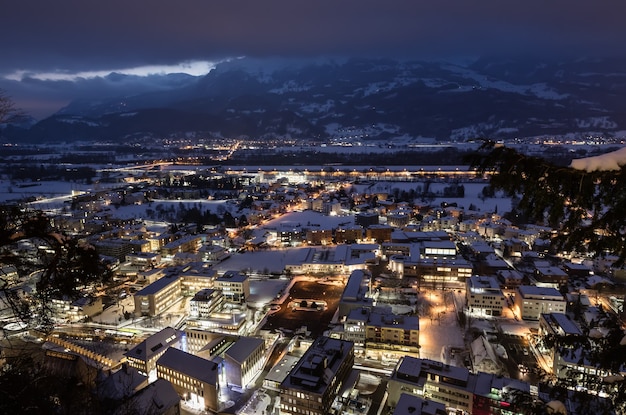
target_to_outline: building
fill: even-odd
[[[524,279],[524,275],[520,272],[516,270],[512,270],[506,269],[508,270],[501,270],[496,273],[500,282],[506,289],[511,289],[516,288],[522,285]]]
[[[506,301],[496,277],[472,276],[466,280],[466,300],[468,312],[474,314],[493,316],[501,316],[506,302]]]
[[[567,285],[568,281],[568,274],[564,270],[559,267],[553,266],[537,266],[534,272],[534,277],[537,282],[536,285],[541,286],[558,288]]]
[[[387,224],[395,228],[401,228],[409,224],[410,220],[410,216],[409,212],[403,211],[392,211],[386,215]]]
[[[140,274],[144,279],[151,283],[134,294],[135,316],[154,316],[162,313],[185,296],[194,295],[199,291],[205,288],[211,287],[214,283],[216,271],[200,264],[195,264],[198,266],[189,265],[182,267],[173,267],[162,269],[156,269]]]
[[[364,351],[366,340],[366,327],[369,317],[370,309],[366,307],[351,309],[347,315],[344,322],[344,330],[342,336],[344,340],[353,342],[357,350]]]
[[[220,309],[224,301],[224,297],[221,291],[213,289],[207,288],[196,293],[190,301],[190,317],[195,318],[208,318],[213,313]]]
[[[145,287],[134,294],[135,316],[154,316],[161,313],[178,301],[183,298],[179,276],[169,275],[160,278],[151,284]]]
[[[157,253],[149,252],[137,252],[126,255],[125,260],[127,262],[141,270],[144,270],[158,266],[161,262],[161,255]]]
[[[131,241],[119,238],[112,238],[108,239],[92,241],[92,243],[96,249],[99,255],[112,257],[120,260],[124,260],[126,256],[134,252],[135,252],[135,248]]]
[[[62,321],[73,322],[78,322],[86,318],[95,316],[103,311],[102,297],[92,297],[82,297],[72,301],[68,298],[53,298],[50,302],[51,308],[56,318]]]
[[[503,370],[503,367],[493,347],[486,337],[481,335],[475,339],[470,343],[470,357],[473,370],[493,374],[501,374]]]
[[[443,285],[460,282],[464,283],[472,274],[472,264],[457,254],[456,244],[449,239],[449,235],[445,232],[404,232],[413,242],[408,245],[408,255],[406,252],[407,246],[403,244],[387,245],[384,249],[389,257],[388,268],[396,275],[401,278],[406,277],[416,277],[420,282]],[[395,250],[399,254],[392,254]]]
[[[297,246],[301,244],[305,238],[305,234],[303,230],[299,224],[285,223],[280,223],[278,228],[276,231],[276,239],[280,244],[282,246]]]
[[[355,243],[363,239],[363,227],[356,225],[351,226],[347,226],[341,227],[335,230],[335,241],[337,244],[350,243]]]
[[[371,286],[371,276],[368,271],[360,270],[355,270],[350,275],[346,284],[343,292],[339,301],[339,306],[338,317],[341,319],[349,314],[353,309],[371,308],[373,305],[373,300],[370,296]]]
[[[199,250],[199,252],[202,256],[202,260],[206,262],[218,263],[230,257],[230,253],[223,247],[217,245],[209,244],[204,244]]]
[[[515,297],[515,304],[518,308],[520,317],[526,320],[539,320],[541,313],[564,313],[566,310],[566,302],[563,296],[557,289],[549,287],[540,287],[523,285],[517,288],[517,293]]]
[[[352,245],[343,244],[332,248],[325,248],[317,249],[312,247],[301,251],[303,255],[300,260],[285,265],[285,269],[293,274],[332,274],[337,275],[348,274],[355,270],[366,268],[368,264],[375,261],[375,252],[370,252],[367,254],[352,251]]]
[[[253,381],[255,377],[259,375],[263,369],[265,362],[265,342],[262,338],[246,337],[243,336],[238,339],[228,348],[224,354],[224,363],[226,375],[226,380],[229,385],[234,385],[241,388],[244,388]]]
[[[440,258],[448,258],[452,259],[456,257],[457,253],[456,245],[453,241],[449,240],[436,240],[432,241],[423,241],[417,245],[420,252],[420,256],[423,258],[431,258],[435,259]]]
[[[156,364],[158,378],[166,380],[170,382],[178,394],[184,399],[203,406],[206,410],[215,411],[219,409],[220,372],[218,364],[209,360],[204,359],[174,348],[169,348],[158,360]]]
[[[214,281],[217,275],[217,271],[206,264],[199,262],[193,262],[183,267],[178,274],[180,278],[181,288],[181,294],[184,296],[193,296],[200,290],[214,286]]]
[[[180,349],[189,353],[210,359],[221,354],[235,341],[236,337],[226,334],[204,330],[187,325],[184,330],[185,336],[180,348]]]
[[[419,317],[415,316],[404,316],[388,313],[371,312],[366,323],[366,354],[373,357],[379,357],[383,360],[394,360],[406,355],[412,355],[419,358]]]
[[[162,379],[157,379],[156,381],[148,385],[133,395],[124,403],[117,406],[116,410],[111,414],[116,415],[128,415],[129,413],[159,415],[178,415],[181,413],[180,406],[180,398],[175,389],[170,382]]]
[[[180,238],[167,243],[161,248],[161,254],[165,257],[170,257],[176,254],[185,252],[189,253],[198,252],[203,242],[203,238],[198,235],[185,235]]]
[[[235,271],[226,271],[222,276],[215,279],[215,288],[221,290],[225,300],[236,303],[243,304],[250,295],[250,284],[248,276]]]
[[[499,414],[503,415],[526,414],[528,409],[524,403],[516,405],[514,397],[519,394],[531,396],[531,385],[527,382],[498,375],[479,372],[473,375],[476,379],[473,394],[472,415],[486,415]]]
[[[388,268],[401,278],[408,277],[414,277],[419,278],[420,283],[423,283],[440,286],[458,282],[465,283],[466,279],[472,275],[473,271],[472,264],[461,257],[436,259],[428,258],[416,258],[412,256],[398,255],[394,255],[390,257]]]
[[[184,333],[171,327],[167,327],[162,330],[150,336],[124,354],[130,366],[136,369],[142,374],[150,378],[155,375],[156,365],[157,360],[162,356],[165,351],[171,347],[176,347],[180,345]]]
[[[444,404],[428,400],[426,400],[410,394],[402,393],[394,409],[393,415],[448,415]]]
[[[468,414],[472,413],[473,397],[473,391],[475,387],[476,379],[466,368],[455,367],[431,360],[406,356],[400,361],[390,376],[387,389],[388,393],[388,406],[396,407],[402,394],[407,393],[426,399],[444,404],[448,408]]]
[[[392,233],[394,228],[388,225],[377,224],[375,225],[371,225],[366,228],[365,235],[365,239],[379,243],[386,242],[390,242]]]
[[[379,224],[379,217],[378,213],[374,212],[360,212],[355,215],[355,224],[360,226],[364,228],[368,228],[370,226]]]
[[[539,350],[549,354],[553,363],[553,373],[559,378],[573,377],[575,373],[585,373],[588,377],[605,376],[609,373],[602,370],[590,362],[586,351],[581,348],[583,344],[591,341],[584,336],[580,327],[566,313],[542,313],[539,319],[539,334],[542,339],[548,337],[555,340],[551,343],[540,342],[538,346]],[[545,347],[548,343],[551,347]]]
[[[319,228],[310,228],[306,230],[306,241],[308,245],[331,245],[333,242],[333,230],[330,228],[323,229]]]
[[[299,360],[299,357],[287,354],[282,357],[282,359],[273,366],[263,380],[263,386],[268,389],[279,392],[280,386],[295,366]]]
[[[280,414],[329,415],[332,405],[343,383],[351,372],[354,361],[354,346],[352,342],[344,341],[323,336],[316,339],[280,385]]]

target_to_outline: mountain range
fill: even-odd
[[[481,136],[498,139],[594,134],[619,135],[626,131],[626,59],[583,59],[555,62],[514,59],[481,58],[468,63],[358,59],[303,61],[266,61],[243,58],[220,63],[205,76],[171,75],[163,76],[162,87],[134,92],[132,88],[123,96],[77,100],[53,115],[30,126],[10,126],[3,129],[4,140],[40,142],[86,140],[127,141],[137,138],[200,135],[210,137],[246,137],[258,139],[288,138],[356,141],[363,140],[387,140],[396,137],[465,140]],[[113,81],[128,81],[124,75],[112,74]]]

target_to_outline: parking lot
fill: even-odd
[[[344,284],[332,283],[320,279],[311,281],[297,281],[290,290],[289,295],[281,305],[279,310],[267,317],[267,322],[263,328],[266,329],[276,329],[280,328],[284,331],[296,331],[304,325],[310,333],[310,337],[314,338],[323,334],[331,321],[338,307],[339,301],[344,288]],[[307,311],[288,307],[288,304],[295,299],[304,299],[319,300],[325,302],[327,306],[324,310]]]
[[[505,348],[509,359],[503,359],[503,362],[506,366],[510,377],[524,380],[533,383],[537,382],[539,378],[537,369],[538,367],[537,361],[530,346],[527,338],[515,335],[502,335],[499,341]]]

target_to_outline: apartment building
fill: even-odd
[[[515,304],[518,308],[520,317],[526,320],[539,320],[541,313],[564,313],[566,309],[566,302],[563,296],[557,289],[550,287],[540,287],[523,285],[517,288],[517,293],[515,297]]]
[[[190,310],[190,317],[195,318],[208,318],[213,313],[220,309],[220,308],[224,302],[224,297],[221,291],[209,288],[207,288],[197,292],[189,302]]]
[[[215,288],[221,290],[226,301],[243,304],[250,295],[250,286],[249,277],[236,271],[226,271],[222,276],[215,279]]]
[[[401,394],[406,393],[444,404],[449,409],[453,409],[462,413],[472,413],[473,397],[473,391],[475,387],[476,379],[467,369],[448,365],[435,361],[407,356],[402,359],[391,374],[388,384],[388,405],[394,407],[398,404]]]
[[[354,346],[352,342],[344,341],[323,336],[317,338],[280,385],[280,414],[286,414],[329,415],[332,405],[343,383],[351,371],[354,363]]]
[[[413,355],[419,358],[419,317],[415,316],[403,316],[394,314],[386,313],[371,312],[366,323],[365,331],[366,333],[366,353],[370,355],[378,353],[382,353],[382,359],[395,359],[407,355]]]
[[[466,300],[468,312],[473,314],[493,316],[501,316],[506,302],[498,281],[495,277],[479,276],[474,275],[466,280]]]
[[[347,225],[348,226],[340,227],[335,230],[334,238],[337,244],[350,243],[354,243],[363,240],[363,227],[356,225],[351,226]]]
[[[182,298],[182,291],[179,276],[171,275],[162,277],[134,294],[135,316],[154,316],[160,314]]]
[[[322,229],[324,228],[310,228],[306,230],[306,241],[308,245],[331,245],[333,242],[333,230],[330,228]]]

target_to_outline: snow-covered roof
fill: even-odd
[[[237,362],[242,363],[253,353],[259,348],[264,346],[264,340],[260,338],[242,336],[233,344],[228,349],[225,354],[225,356]]]
[[[211,385],[217,385],[218,379],[218,365],[214,362],[191,354],[175,348],[170,348],[157,360],[157,366],[165,367],[184,374],[188,376]]]

